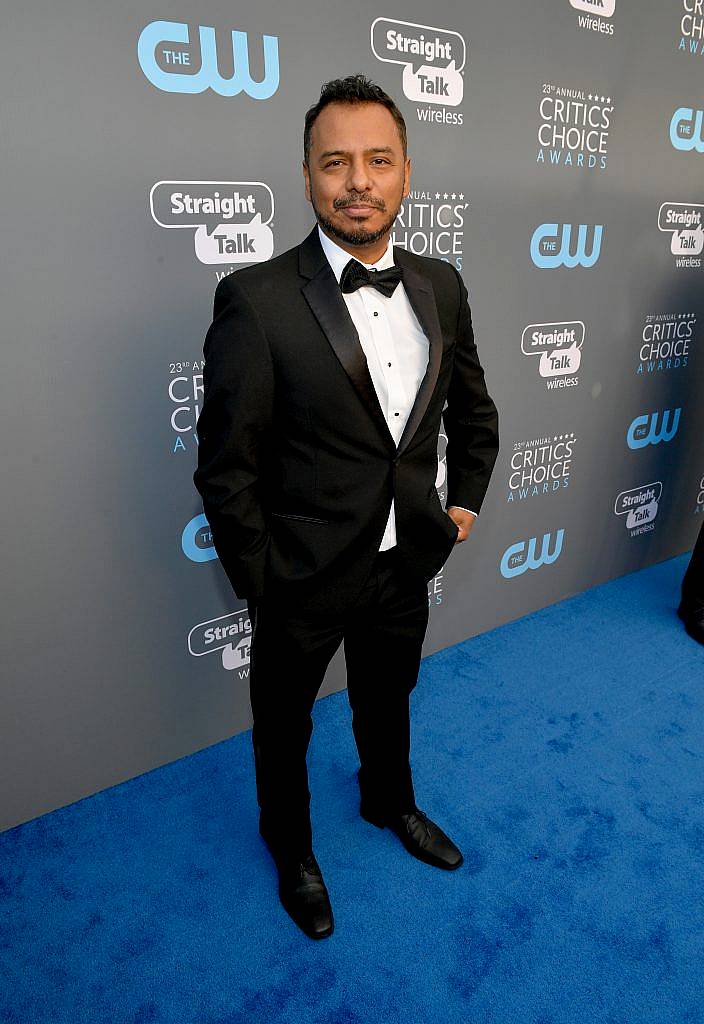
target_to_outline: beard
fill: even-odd
[[[321,212],[316,203],[313,189],[311,183],[311,202],[318,224],[331,236],[350,245],[367,245],[380,240],[390,231],[402,207],[402,195],[395,211],[377,230],[369,230],[362,225],[348,229],[340,228]],[[386,210],[386,204],[381,200],[376,200],[370,197],[363,196],[334,202],[336,210],[356,203],[363,203],[377,208],[381,210]]]

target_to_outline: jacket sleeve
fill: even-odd
[[[443,412],[443,419],[447,441],[446,455],[447,473],[447,508],[454,505],[480,511],[498,453],[499,443],[497,409],[487,390],[483,371],[475,345],[467,290],[461,276],[453,267],[459,290],[459,305],[453,368],[447,396],[447,406]]]
[[[203,500],[203,509],[211,529],[213,544],[238,599],[258,599],[262,596],[269,536],[261,505],[260,479],[272,422],[274,378],[272,361],[267,339],[256,311],[233,274],[220,280],[215,293],[214,318],[204,341],[203,396],[201,410],[197,421],[198,451],[197,468],[192,478]]]

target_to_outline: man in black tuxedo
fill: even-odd
[[[311,710],[332,656],[344,641],[348,692],[359,759],[360,812],[368,822],[394,830],[411,854],[431,865],[453,870],[463,859],[452,840],[416,805],[409,762],[409,695],[416,683],[429,612],[427,584],[469,532],[482,503],[498,451],[498,417],[475,348],[466,287],[451,263],[415,255],[391,243],[391,229],[411,185],[404,119],[390,97],[361,74],[328,83],[305,119],[303,175],[317,224],[301,244],[268,261],[243,268],[221,280],[215,293],[214,318],[204,344],[204,398],[198,424],[198,467],[194,475],[219,558],[238,597],[247,600],[252,627],[250,678],[259,829],[278,865],[280,900],[294,920],[312,938],[331,934],[334,925],[329,898],[312,846],[306,754],[312,732]],[[442,508],[435,486],[441,414],[447,437],[447,512]]]
[[[682,582],[681,593],[681,600],[678,610],[678,614],[683,621],[688,634],[700,643],[704,645],[704,523],[700,530],[689,564]]]

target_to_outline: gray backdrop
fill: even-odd
[[[202,347],[219,275],[297,244],[313,225],[300,171],[303,114],[329,78],[363,70],[396,98],[407,120],[413,192],[397,225],[396,241],[415,251],[455,260],[468,286],[478,347],[501,418],[502,448],[485,505],[468,542],[457,547],[432,584],[427,654],[606,580],[691,548],[704,510],[701,382],[703,145],[702,21],[684,0],[525,0],[355,3],[326,0],[232,5],[223,1],[144,3],[70,2],[17,4],[4,21],[1,59],[4,252],[2,318],[3,557],[2,828],[16,824],[249,728],[247,607],[235,599],[213,551],[193,480]],[[330,665],[322,695],[345,686],[342,651]],[[444,437],[439,437],[438,489],[444,502]]]

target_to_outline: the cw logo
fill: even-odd
[[[600,255],[603,226],[595,224],[591,252],[587,255],[586,248],[588,225],[579,224],[576,249],[574,253],[570,251],[572,231],[572,224],[562,224],[560,244],[558,250],[558,236],[560,225],[553,223],[543,223],[536,228],[531,239],[530,251],[533,264],[542,269],[552,269],[562,266],[573,268],[578,265],[588,268],[596,263]]]
[[[230,97],[237,95],[242,91],[254,99],[268,99],[276,92],[279,82],[278,36],[263,35],[264,77],[261,82],[254,82],[250,75],[247,33],[240,31],[232,30],[233,76],[227,80],[219,74],[215,32],[213,27],[199,26],[200,55],[200,69],[194,73],[192,67],[188,25],[181,23],[155,21],[146,26],[140,34],[137,50],[140,67],[149,81],[161,91],[195,94],[210,88],[219,95]],[[170,70],[165,70],[156,60],[157,49],[161,62]]]
[[[191,561],[200,563],[216,559],[218,556],[213,543],[210,527],[204,514],[199,514],[189,521],[182,532],[181,543],[183,552]]]
[[[704,142],[703,131],[704,111],[700,110],[695,111],[691,108],[685,107],[680,107],[674,113],[670,123],[670,140],[673,147],[679,150],[686,151],[695,150],[700,153],[704,153]]]
[[[656,411],[651,414],[646,414],[636,417],[629,426],[626,437],[629,448],[634,450],[645,447],[650,444],[655,445],[662,442],[670,442],[677,432],[680,420],[681,409],[677,408],[672,412],[666,409],[662,413],[662,420],[659,427],[658,423],[660,414]]]
[[[501,558],[500,569],[503,578],[510,579],[522,574],[529,569],[537,569],[541,566],[554,563],[561,553],[564,534],[564,530],[560,529],[556,531],[554,551],[550,552],[551,532],[543,535],[540,554],[536,555],[537,538],[531,538],[527,541],[520,541],[508,547]]]

